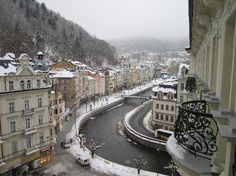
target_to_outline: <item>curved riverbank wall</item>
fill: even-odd
[[[150,100],[126,114],[124,122],[124,129],[127,136],[134,141],[138,143],[147,147],[148,147],[159,150],[166,151],[166,144],[164,141],[158,140],[160,139],[150,137],[136,131],[131,127],[129,122],[131,118],[135,118],[138,114],[147,114],[150,110],[152,105],[152,101]]]
[[[124,97],[122,98],[121,98],[115,101],[102,106],[91,111],[85,114],[84,114],[77,118],[76,127],[78,130],[80,134],[80,130],[83,125],[93,117],[94,117],[102,113],[103,113],[108,110],[127,101],[128,100]],[[130,95],[138,95],[147,91],[151,89],[153,87],[150,87],[146,88],[142,90],[136,92]]]

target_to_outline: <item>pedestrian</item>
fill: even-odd
[[[73,138],[70,138],[70,142],[71,144],[73,140],[71,139]]]

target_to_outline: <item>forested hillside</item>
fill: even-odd
[[[105,58],[110,63],[115,63],[114,57],[115,49],[109,45],[106,41],[98,39],[92,36],[81,27],[73,22],[69,21],[47,8],[43,2],[41,4],[34,0],[0,0],[0,56],[1,56],[8,52],[14,52],[17,56],[22,52],[28,53],[32,58],[40,50],[47,54],[51,59],[68,58],[78,60],[86,63],[91,62],[100,65]]]

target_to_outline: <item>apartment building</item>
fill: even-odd
[[[167,143],[167,150],[172,157],[179,170],[183,176],[215,175],[226,176],[236,176],[236,94],[236,59],[235,55],[236,51],[236,1],[230,0],[209,0],[197,1],[189,0],[190,43],[190,47],[187,49],[191,55],[191,60],[190,69],[186,77],[185,95],[187,100],[180,105],[177,119],[175,125],[175,132],[169,139]]]
[[[69,108],[65,108],[65,102],[63,101],[61,92],[58,91],[56,85],[50,93],[49,96],[49,105],[51,118],[54,128],[55,134],[58,134],[61,129],[63,128],[64,124],[68,119],[70,117],[69,114],[70,110]]]
[[[7,176],[16,175],[20,175],[33,169],[43,166],[53,160],[54,133],[51,121],[48,107],[49,107],[48,93],[51,86],[49,85],[48,78],[48,74],[40,71],[34,71],[29,62],[30,59],[28,55],[22,54],[19,59],[21,65],[16,68],[9,63],[4,66],[6,67],[0,67],[0,117],[1,115],[0,124],[0,173]]]
[[[152,110],[152,114],[151,125],[152,123],[154,129],[160,130],[161,129],[168,131],[173,131],[174,129],[174,125],[176,117],[175,115],[176,113],[176,108],[177,96],[176,92],[177,82],[176,78],[165,82],[157,86],[152,89],[153,94],[152,95],[153,105]]]

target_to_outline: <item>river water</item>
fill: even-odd
[[[102,144],[102,148],[95,153],[105,159],[109,160],[116,163],[131,167],[136,167],[134,160],[137,156],[141,154],[143,159],[147,161],[147,164],[141,168],[144,170],[170,175],[170,170],[163,168],[167,166],[171,159],[170,155],[166,152],[160,151],[159,153],[153,149],[147,148],[139,145],[133,142],[128,140],[124,137],[117,133],[117,124],[124,119],[126,113],[130,111],[141,104],[143,100],[139,100],[130,100],[120,105],[105,112],[92,120],[88,121],[86,125],[83,127],[82,132],[86,134],[87,143],[92,137],[96,141]],[[150,90],[140,95],[146,96],[150,96],[152,90]]]

